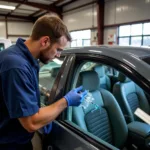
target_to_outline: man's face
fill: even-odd
[[[46,47],[45,47],[41,50],[39,58],[42,63],[46,64],[50,61],[55,58],[60,57],[61,52],[65,47],[66,46],[68,41],[67,40],[65,36],[62,36],[59,41],[59,42],[52,44],[51,44],[49,40]]]

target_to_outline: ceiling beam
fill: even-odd
[[[35,12],[28,16],[33,16],[41,12],[42,11],[44,10],[42,9],[39,10]],[[56,5],[66,0],[59,0],[55,2],[54,3],[53,5]],[[52,4],[48,5],[51,6]],[[47,14],[49,12],[48,10]]]
[[[18,0],[0,0],[1,1],[9,2],[23,4],[23,3],[26,5],[34,7],[45,10],[54,12],[58,14],[61,14],[62,13],[61,9],[60,9],[53,4],[48,5],[44,4],[37,3],[26,1],[25,0],[25,4],[24,1]]]
[[[39,9],[41,10],[36,11],[33,13],[29,15],[31,17],[41,12],[43,10]]]
[[[60,6],[62,7],[66,6],[74,2],[78,1],[80,0],[72,0]]]
[[[22,8],[17,8],[17,10],[19,10],[28,11],[33,13],[35,10],[28,9]]]
[[[11,12],[10,12],[6,15],[9,16],[22,4],[18,4],[13,11],[12,9]]]
[[[33,18],[31,17],[22,16],[14,15],[11,15],[7,17],[10,17],[15,18],[28,20],[33,21]],[[0,14],[0,16],[2,16],[6,17],[6,14]]]
[[[53,3],[55,4],[56,5],[65,1],[66,0],[59,0]]]
[[[86,6],[91,5],[97,2],[97,0],[93,0],[93,1],[79,6],[72,8],[68,10],[64,11],[64,13],[72,11]]]
[[[42,16],[47,14],[48,12],[49,14],[49,11],[45,11],[47,12],[44,12],[37,16],[37,19]]]

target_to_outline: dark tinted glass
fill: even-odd
[[[5,48],[4,43],[0,43],[0,51],[4,50]]]

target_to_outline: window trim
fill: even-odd
[[[128,65],[123,62],[120,61],[113,58],[111,58],[107,56],[96,54],[88,55],[90,54],[71,54],[70,57],[73,56],[75,56],[74,57],[70,66],[68,69],[69,73],[67,76],[67,80],[63,83],[64,90],[60,91],[62,92],[61,95],[63,95],[68,92],[73,84],[72,80],[74,79],[76,72],[78,72],[79,68],[83,62],[86,61],[91,61],[101,63],[105,65],[107,65],[116,69],[127,75],[130,78],[146,92],[148,93],[150,90],[150,85],[148,80],[146,79],[135,70]],[[87,134],[86,134],[75,127],[67,122],[68,121],[63,120],[66,116],[66,111],[64,111],[60,116],[60,117],[56,119],[56,122],[60,124],[64,128],[66,128],[71,131],[75,133],[75,134],[89,142],[96,147],[103,149],[111,149],[105,145],[104,144],[99,142],[95,139]],[[55,99],[57,96],[55,92],[55,94]],[[112,63],[113,60],[113,65]],[[75,65],[75,69],[74,67]]]
[[[57,98],[63,98],[61,96],[65,95],[65,93],[69,92],[70,88],[71,90],[72,77],[74,77],[74,74],[77,69],[77,65],[78,66],[84,61],[91,61],[101,63],[105,65],[107,65],[114,68],[115,69],[120,71],[125,74],[138,85],[146,92],[149,93],[150,89],[150,81],[145,78],[127,64],[126,63],[107,56],[96,54],[71,54],[67,53],[69,54],[64,54],[65,59],[59,72],[56,78],[51,91],[52,91],[52,97],[50,97],[51,102],[55,102]],[[59,87],[60,85],[60,80],[63,80],[63,85],[61,85],[61,87]],[[62,79],[61,77],[62,75],[65,76],[65,79]],[[65,89],[66,90],[62,90],[62,87]],[[59,92],[59,97],[57,95]],[[66,68],[66,64],[67,62],[67,66]],[[74,67],[75,65],[75,69]]]

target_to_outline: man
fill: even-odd
[[[20,38],[17,40],[16,44],[1,52],[0,53],[0,149],[10,149],[17,150],[24,149],[28,150],[32,149],[31,140],[35,131],[43,127],[48,124],[52,121],[68,106],[78,106],[81,102],[86,94],[86,92],[81,93],[82,87],[73,90],[68,93],[61,99],[51,105],[44,107],[40,108],[40,95],[38,85],[38,77],[39,67],[37,59],[44,63],[47,63],[54,58],[59,57],[61,52],[66,45],[68,41],[71,41],[71,38],[67,29],[63,22],[59,18],[55,16],[43,16],[36,21],[33,27],[31,35],[26,41]]]

